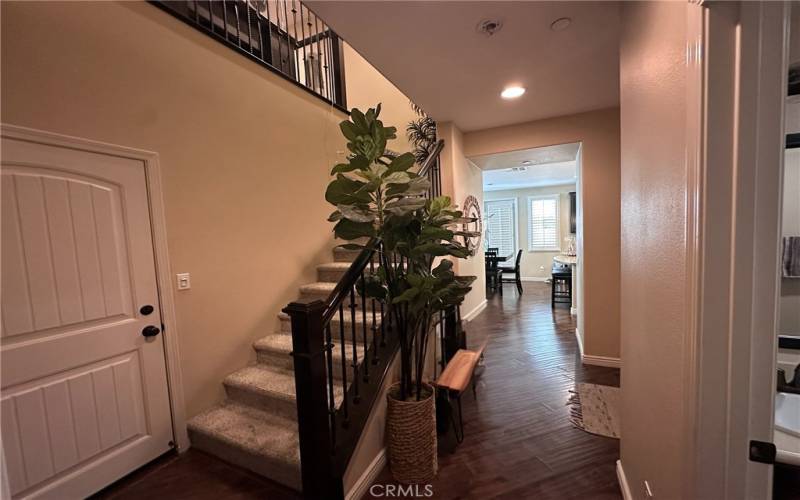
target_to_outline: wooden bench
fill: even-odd
[[[459,417],[459,428],[455,429],[457,442],[462,443],[464,436],[464,431],[461,402],[461,396],[471,381],[474,398],[476,395],[476,388],[474,380],[475,369],[482,357],[488,342],[488,339],[476,350],[459,349],[449,362],[439,377],[432,385],[447,391],[448,396],[454,396],[458,403]]]

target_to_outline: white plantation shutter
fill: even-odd
[[[531,197],[529,197],[529,250],[536,251],[560,251],[559,203],[559,195]]]
[[[499,256],[505,256],[513,254],[516,250],[516,232],[517,228],[516,209],[516,199],[508,199],[506,200],[493,200],[485,202],[486,226],[486,236],[487,248],[499,248]]]

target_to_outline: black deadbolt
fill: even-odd
[[[151,305],[145,305],[140,308],[140,313],[143,315],[149,315],[154,311],[154,307]]]
[[[146,337],[153,337],[159,334],[160,333],[160,329],[158,327],[151,325],[145,327],[142,331],[142,335]]]

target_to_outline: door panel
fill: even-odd
[[[86,496],[169,449],[172,436],[162,336],[145,339],[140,332],[147,325],[161,326],[144,166],[141,161],[3,137],[2,144],[2,284],[2,327],[0,331],[2,440],[11,491],[15,497],[41,496],[66,498]],[[156,311],[143,317],[137,310],[149,303]]]

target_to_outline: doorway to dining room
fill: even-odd
[[[549,285],[551,308],[565,309],[579,318],[582,234],[580,166],[582,143],[576,142],[478,156],[470,159],[483,171],[484,216],[487,296],[507,293],[524,294],[523,282],[543,282]]]

